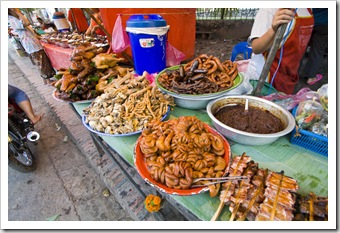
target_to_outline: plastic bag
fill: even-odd
[[[261,74],[263,67],[265,63],[265,60],[262,54],[252,54],[252,56],[244,73],[244,77],[247,78],[249,79],[247,80],[258,80]]]
[[[174,47],[167,41],[166,48],[166,65],[167,67],[172,66],[179,65],[182,60],[183,60],[185,56],[186,55]]]
[[[295,115],[296,122],[299,127],[306,130],[310,130],[313,126],[314,124],[320,120],[323,115],[324,118],[324,111],[322,106],[319,102],[308,100],[306,101],[300,102],[297,108]]]
[[[311,90],[308,88],[302,88],[301,90],[294,95],[289,95],[282,93],[275,93],[265,96],[263,96],[261,97],[265,99],[271,101],[279,105],[289,111],[291,110],[297,105],[301,102],[305,100],[311,100],[311,99],[306,97],[306,93],[309,93]]]
[[[113,51],[113,52],[118,53],[122,52],[127,48],[131,45],[130,44],[129,38],[127,34],[123,28],[122,24],[121,15],[118,15],[112,32],[112,36],[111,47]]]
[[[143,34],[152,35],[161,36],[165,35],[168,31],[170,27],[170,25],[166,25],[168,26],[160,27],[149,27],[145,28],[139,27],[126,27],[126,31],[130,33],[137,34]]]
[[[237,65],[238,72],[246,72],[248,66],[250,61],[250,59],[245,59],[247,60],[239,60],[234,62],[238,64]]]
[[[319,99],[319,94],[317,92],[313,91],[309,91],[305,93],[301,96],[301,100],[300,100],[301,102],[304,101],[310,100],[320,102]]]
[[[325,84],[319,88],[317,92],[319,94],[319,98],[320,102],[325,110],[328,111],[328,84]]]
[[[326,111],[325,110],[321,116],[320,120],[318,121],[312,126],[311,131],[316,134],[326,137],[328,137],[328,115]]]

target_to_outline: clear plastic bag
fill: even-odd
[[[319,94],[317,92],[313,91],[309,91],[301,95],[300,101],[303,102],[301,101],[306,101],[308,100],[320,102],[319,99]]]
[[[318,102],[310,100],[306,100],[299,103],[295,115],[295,119],[298,126],[303,129],[311,131],[312,128],[314,124],[324,117],[325,117],[324,112],[322,105]]]
[[[320,102],[325,110],[328,111],[328,84],[325,84],[319,88],[317,92],[319,94],[319,98]]]
[[[289,95],[282,93],[274,93],[266,96],[262,96],[262,98],[273,102],[279,105],[289,111],[291,110],[297,105],[301,102],[310,98],[305,97],[306,93],[310,92],[311,90],[308,88],[302,88],[301,90],[294,95]]]
[[[244,73],[245,78],[248,78],[248,80],[258,80],[261,74],[264,64],[265,64],[265,60],[262,54],[255,54],[253,53],[246,69]]]
[[[326,111],[325,110],[321,116],[320,120],[318,121],[312,126],[311,131],[316,134],[326,137],[328,137],[328,115]]]
[[[122,52],[127,48],[131,45],[130,44],[129,38],[126,32],[123,28],[121,17],[121,15],[118,15],[112,32],[112,36],[111,47],[113,51],[113,52],[118,53]]]

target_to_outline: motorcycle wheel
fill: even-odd
[[[12,141],[12,142],[8,143],[8,164],[9,166],[17,171],[24,173],[33,172],[36,168],[36,160],[28,146],[26,142],[25,142],[24,146],[20,146],[20,140],[17,136],[10,132],[9,133],[11,137]],[[22,163],[17,159],[15,158],[18,156],[23,156],[31,158],[31,163],[30,165],[26,165]]]

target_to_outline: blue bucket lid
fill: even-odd
[[[65,16],[63,12],[54,12],[52,18],[53,19],[60,19],[65,18]]]
[[[126,25],[128,27],[136,27],[140,28],[151,27],[162,27],[167,26],[166,22],[160,15],[152,14],[140,14],[138,15],[133,15],[127,20]]]

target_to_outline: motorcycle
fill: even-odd
[[[10,99],[8,101],[8,156],[9,166],[18,171],[23,172],[33,172],[36,168],[36,159],[31,151],[30,147],[30,143],[36,144],[40,137],[40,134],[34,130],[34,126],[31,122],[26,115],[15,102],[14,100]]]

